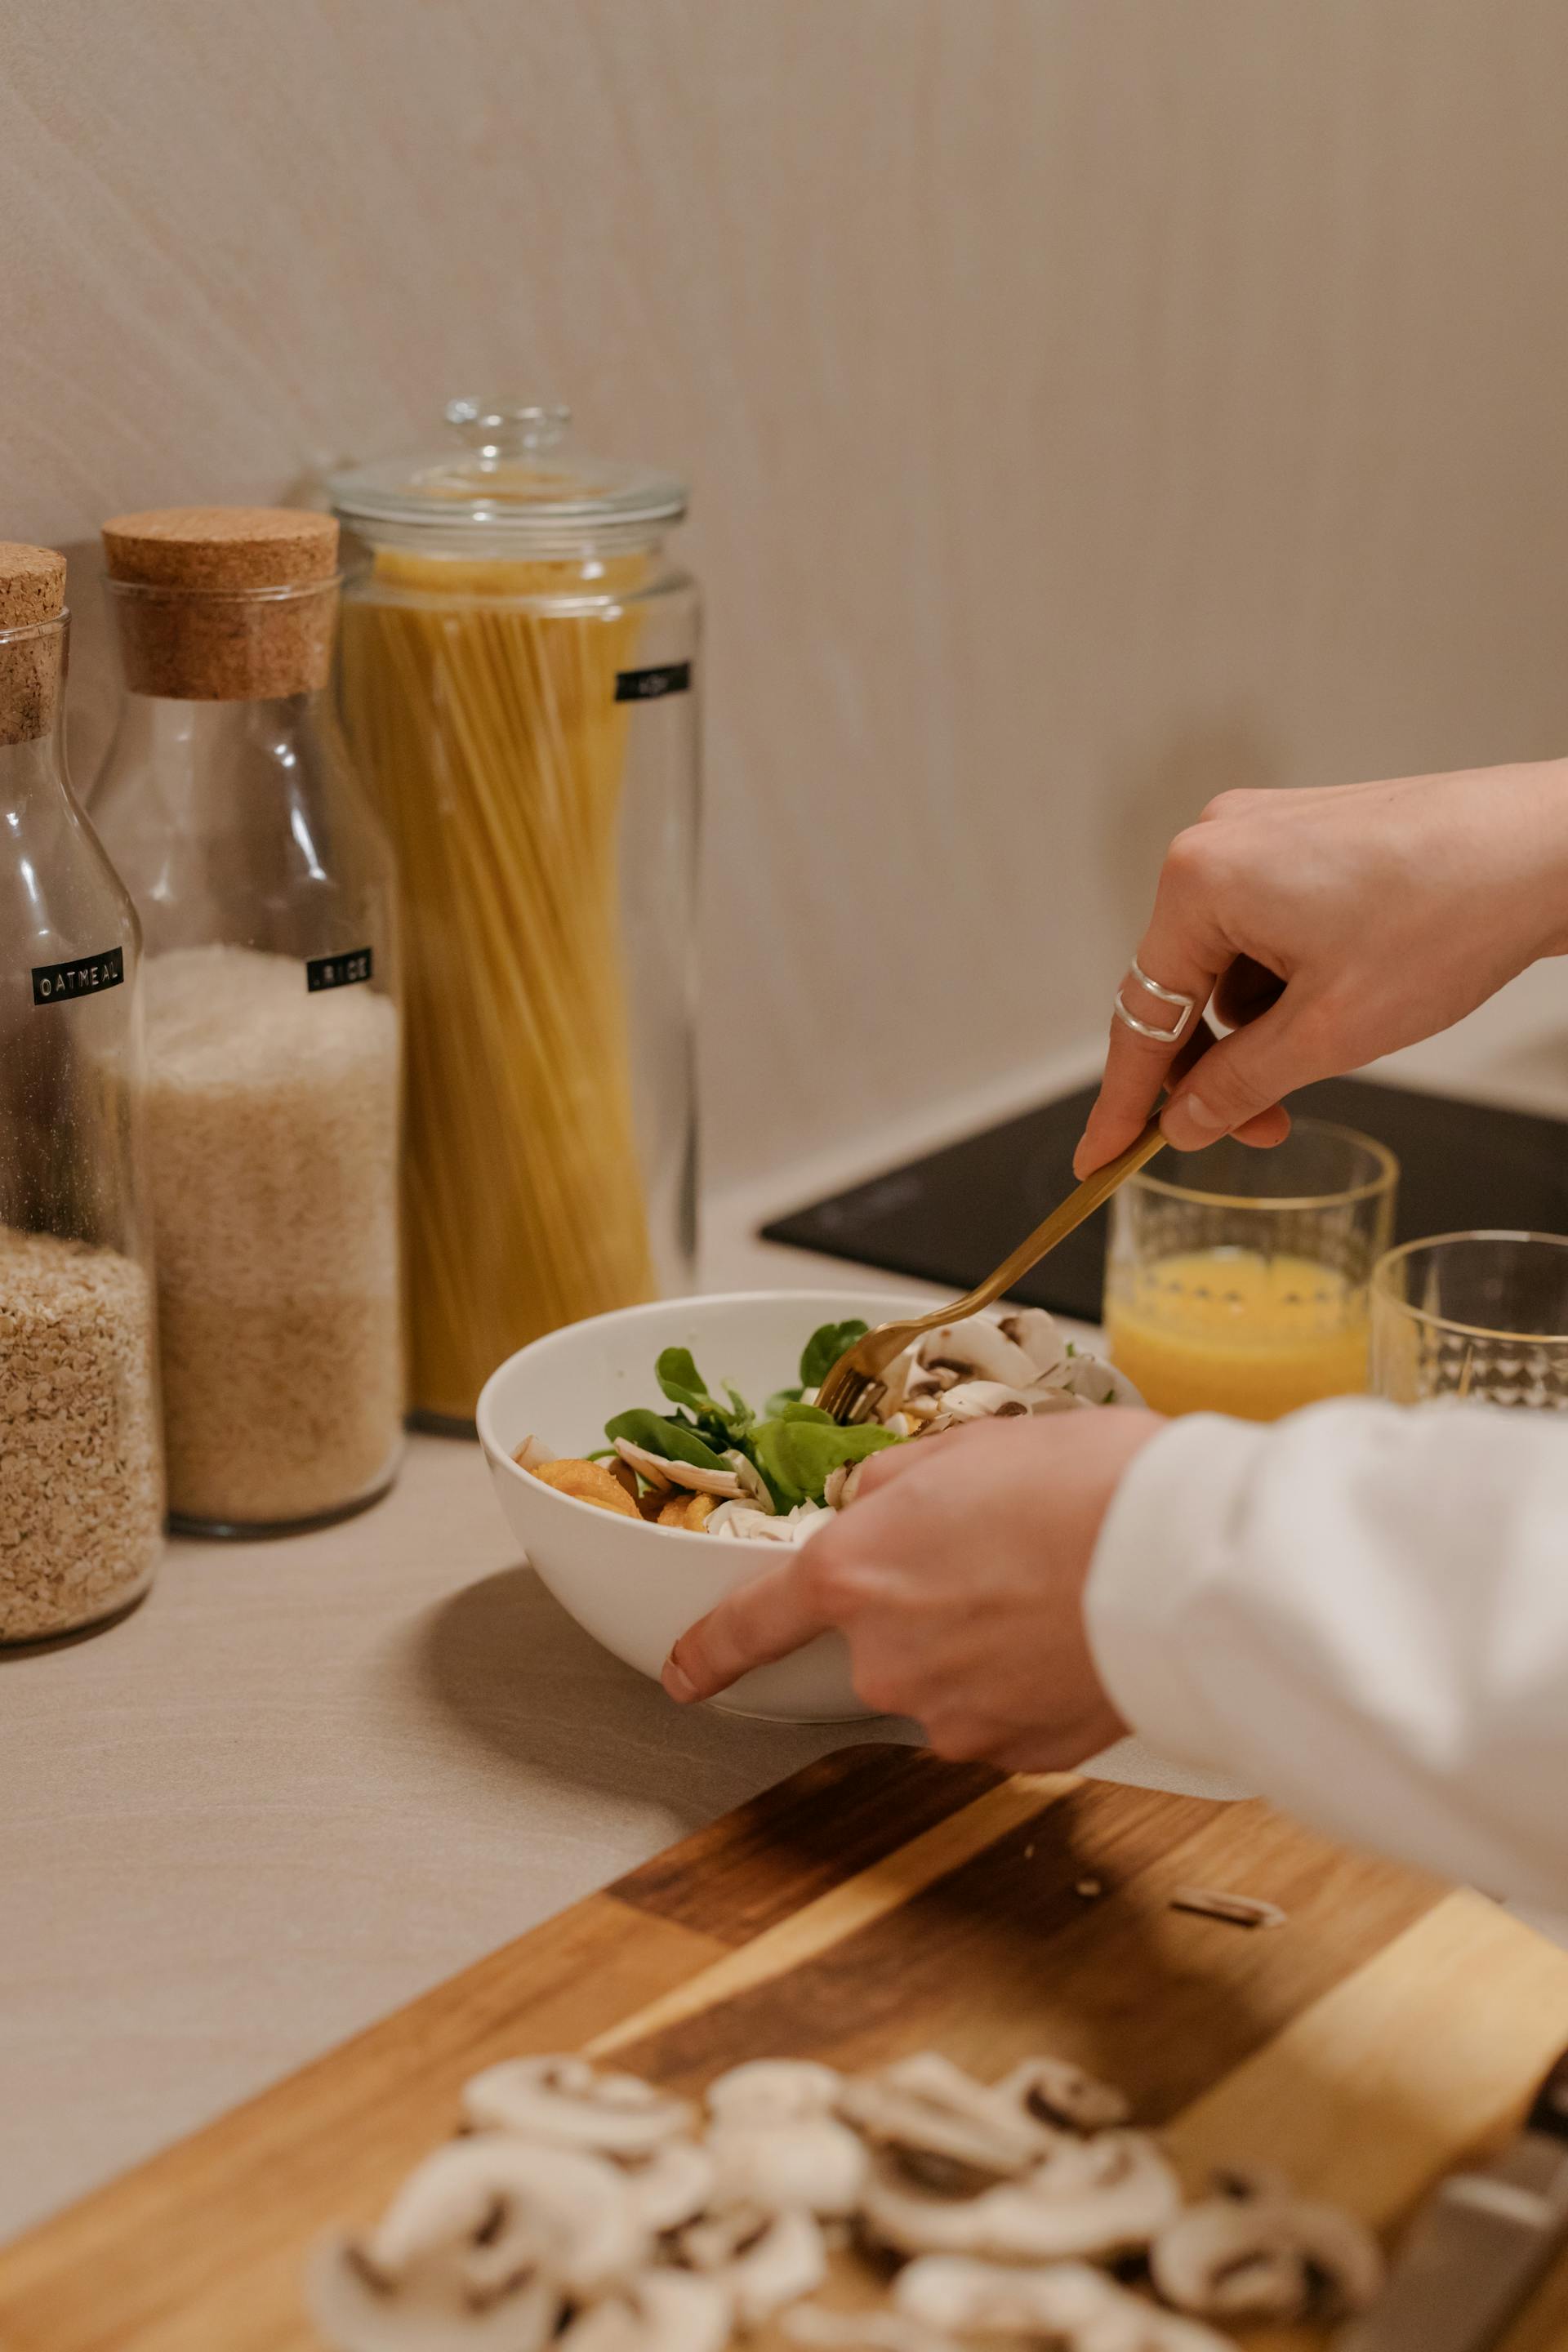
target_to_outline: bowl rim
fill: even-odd
[[[537,1478],[518,1463],[495,1434],[491,1419],[495,1393],[503,1379],[523,1358],[547,1350],[574,1334],[610,1322],[629,1324],[681,1308],[745,1303],[757,1306],[828,1299],[863,1303],[872,1294],[846,1286],[845,1290],[777,1287],[692,1293],[611,1309],[560,1326],[529,1342],[502,1360],[487,1378],[476,1404],[475,1422],[481,1446],[492,1469],[501,1465],[534,1496],[548,1497],[557,1506],[592,1517],[599,1525],[632,1525],[622,1516],[565,1494]],[[700,1531],[665,1527],[639,1518],[637,1524],[649,1536],[688,1546],[702,1546],[710,1557],[712,1539]],[[900,1304],[921,1303],[912,1296],[902,1303],[899,1293],[889,1292],[887,1319],[899,1314]]]

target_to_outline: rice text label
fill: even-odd
[[[366,947],[335,956],[326,956],[309,960],[306,964],[308,992],[313,992],[370,981],[373,975],[373,950]]]

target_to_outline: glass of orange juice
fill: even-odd
[[[1366,1391],[1369,1381],[1369,1276],[1390,1242],[1399,1163],[1385,1147],[1348,1129],[1301,1118],[1282,1146],[1258,1151],[1227,1138],[1198,1154],[1164,1154],[1113,1196],[1103,1315],[1112,1360],[1155,1410],[1170,1414],[1206,1411],[1268,1422],[1324,1397]]]

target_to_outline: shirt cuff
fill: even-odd
[[[1142,1449],[1123,1479],[1103,1523],[1084,1592],[1088,1638],[1101,1679],[1119,1713],[1140,1736],[1163,1753],[1184,1763],[1223,1773],[1238,1769],[1226,1725],[1189,1667],[1182,1627],[1209,1579],[1224,1570],[1245,1488],[1268,1433],[1261,1425],[1199,1413],[1179,1419]]]

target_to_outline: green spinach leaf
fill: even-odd
[[[869,1326],[862,1319],[851,1318],[838,1324],[829,1324],[819,1328],[807,1342],[800,1361],[800,1377],[803,1388],[818,1388],[839,1358],[853,1342],[865,1335]]]

